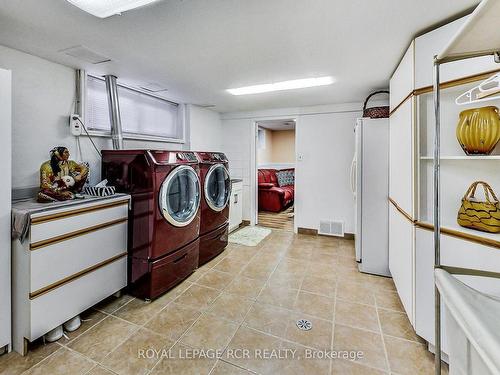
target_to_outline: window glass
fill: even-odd
[[[120,108],[120,114],[123,132],[127,135],[134,135],[151,136],[181,140],[183,137],[183,128],[182,113],[178,104],[138,91],[122,86],[118,85],[118,96]],[[91,76],[87,76],[87,93],[85,119],[87,127],[92,130],[111,131],[105,81],[102,79]]]
[[[266,133],[264,129],[260,128],[258,130],[257,136],[258,134],[258,149],[265,149],[266,147]]]

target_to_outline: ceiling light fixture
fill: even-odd
[[[159,0],[66,0],[70,3],[88,13],[100,18],[105,18],[133,9],[158,1]]]
[[[264,84],[231,89],[226,90],[233,95],[244,95],[279,91],[296,89],[313,87],[329,85],[334,83],[334,79],[329,76],[324,77],[310,78],[278,82],[269,84]]]

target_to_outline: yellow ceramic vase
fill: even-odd
[[[494,149],[497,144],[500,140],[500,122],[499,109],[494,106],[486,106],[488,107],[476,108],[462,111],[459,116],[459,122],[457,126],[456,133],[457,138],[462,148],[467,155],[489,155]]]

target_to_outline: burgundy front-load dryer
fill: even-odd
[[[228,170],[228,160],[224,153],[212,152],[196,152],[200,163],[200,180],[202,188],[201,211],[200,238],[199,261],[199,265],[202,265],[222,252],[227,245],[228,241],[229,211],[229,202],[231,191],[231,182]]]
[[[116,187],[118,192],[124,192],[131,195],[131,208],[129,216],[129,271],[128,276],[130,293],[140,298],[154,299],[190,275],[198,266],[201,188],[199,177],[198,159],[193,152],[148,150],[104,150],[102,154],[102,178],[106,178],[109,184]]]

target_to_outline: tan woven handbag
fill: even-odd
[[[498,199],[494,193],[492,188],[484,181],[477,181],[472,184],[464,195],[461,206],[458,213],[457,222],[461,226],[486,232],[495,233],[500,233],[500,204]],[[483,185],[486,202],[478,201],[475,197],[476,189],[478,185]]]

